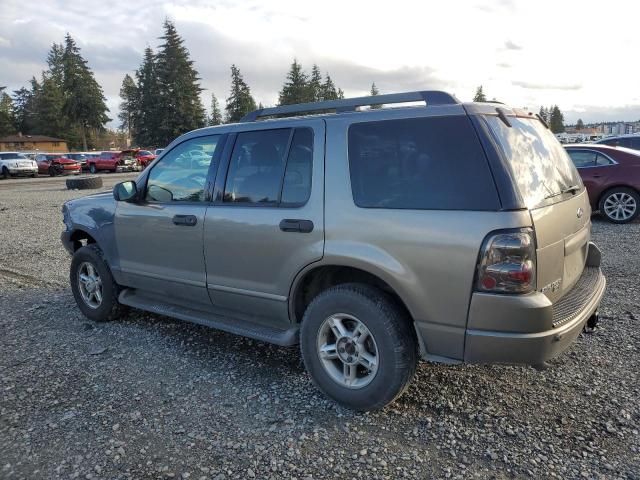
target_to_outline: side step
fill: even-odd
[[[119,303],[135,308],[206,326],[234,334],[282,346],[289,346],[298,344],[299,330],[298,326],[285,330],[277,329],[262,325],[234,319],[208,312],[166,303],[155,297],[138,292],[134,290],[126,289],[119,294]]]

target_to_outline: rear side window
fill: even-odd
[[[313,150],[313,131],[307,128],[264,130],[240,133],[237,137],[231,158],[225,186],[223,201],[227,203],[250,205],[295,206],[304,204],[308,200],[311,189]]]
[[[484,153],[470,120],[465,116],[450,116],[392,120],[353,124],[349,130],[349,163],[353,198],[356,206],[369,208],[463,210],[498,210],[500,206],[495,185]]]
[[[568,152],[570,157],[576,168],[582,168],[595,166],[596,162],[596,153],[592,151],[569,150]]]

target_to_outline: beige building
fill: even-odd
[[[53,152],[67,152],[68,150],[66,141],[61,139],[40,135],[27,135],[17,134],[0,138],[0,151],[30,151]]]

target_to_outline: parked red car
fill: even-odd
[[[621,147],[615,147],[599,144],[585,144],[565,146],[566,150],[577,168],[586,187],[593,210],[598,210],[610,221],[614,223],[626,223],[635,219],[640,213],[640,151]]]
[[[62,175],[79,174],[81,171],[81,164],[66,157],[60,153],[41,153],[36,155],[35,160],[38,167],[38,173],[43,174],[48,174],[51,176]]]
[[[88,166],[91,173],[95,173],[99,171],[124,172],[125,171],[135,171],[140,169],[137,161],[135,157],[135,150],[124,150],[122,151],[103,151],[96,157],[87,159]]]
[[[146,168],[157,156],[151,152],[147,150],[137,150],[135,156],[138,162],[142,169]]]

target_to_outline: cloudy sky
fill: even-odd
[[[75,38],[106,94],[111,117],[116,118],[119,89],[124,73],[132,73],[139,66],[145,46],[157,47],[163,19],[172,19],[186,43],[202,79],[203,99],[208,107],[211,91],[223,101],[229,91],[229,65],[237,63],[257,100],[272,106],[294,56],[308,69],[315,62],[350,96],[366,94],[374,80],[382,93],[422,89],[445,89],[464,101],[471,100],[476,86],[482,84],[487,96],[514,105],[538,109],[539,105],[559,104],[568,121],[640,120],[640,38],[637,33],[640,4],[637,0],[568,0],[480,0],[437,2],[393,0],[378,1],[222,0],[156,1],[148,0],[0,0],[0,84],[16,90],[44,69],[47,52],[53,42],[61,42],[67,31]]]

